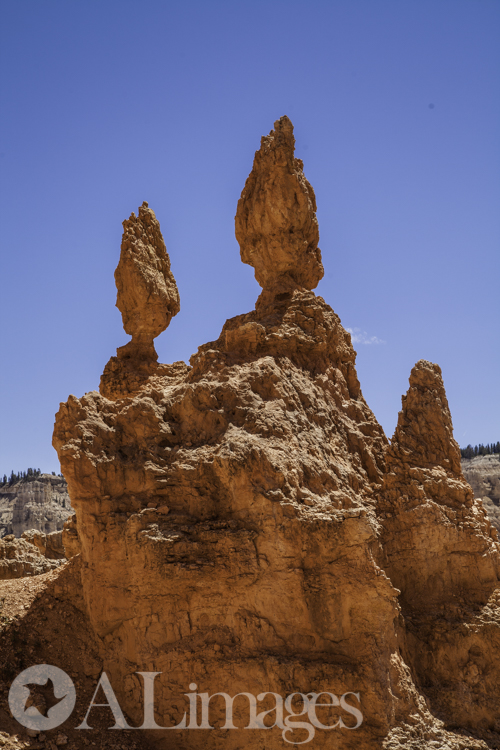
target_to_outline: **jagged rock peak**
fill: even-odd
[[[312,187],[303,174],[303,161],[294,157],[295,142],[292,123],[286,115],[276,121],[270,135],[262,137],[260,150],[256,152],[252,170],[246,182],[238,203],[235,220],[237,241],[240,245],[241,260],[255,268],[255,278],[264,289],[278,291],[300,287],[308,289],[314,289],[324,274],[320,251],[318,247],[319,237],[315,195]]]
[[[405,461],[414,466],[440,465],[461,476],[461,460],[459,447],[453,437],[453,425],[442,377],[441,367],[426,360],[419,360],[412,369],[409,380],[409,388],[406,395],[402,397],[402,410],[399,414],[397,425],[391,446],[392,450],[396,449],[405,456]]]
[[[180,310],[180,301],[177,286],[170,268],[170,261],[158,220],[146,201],[142,203],[137,217],[133,212],[129,219],[123,222],[124,231],[122,239],[120,259],[115,272],[115,280],[118,292],[116,304],[122,315],[124,330],[132,337],[132,341],[118,350],[118,358],[137,358],[158,360],[152,340],[168,327],[171,320]]]

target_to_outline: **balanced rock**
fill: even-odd
[[[116,305],[122,314],[124,330],[132,336],[132,341],[125,346],[128,356],[151,356],[157,359],[152,340],[167,328],[173,316],[179,312],[180,304],[177,286],[170,269],[170,261],[157,218],[146,202],[142,203],[137,218],[133,212],[129,219],[123,222],[124,231],[122,240],[120,260],[115,272],[115,279],[118,292]]]
[[[130,342],[117,350],[117,357],[112,357],[105,368],[100,385],[101,392],[109,398],[115,398],[138,390],[143,382],[158,371],[157,358],[153,340],[169,326],[171,320],[180,310],[179,294],[175,280],[170,268],[170,261],[158,220],[146,201],[142,203],[137,217],[133,212],[129,219],[123,222],[124,229],[119,263],[115,271],[115,280],[118,292],[116,304],[122,315],[124,331],[133,337]]]
[[[316,201],[313,189],[303,174],[303,161],[294,157],[295,142],[292,122],[284,115],[274,124],[274,128],[267,137],[262,137],[260,150],[256,152],[253,166],[238,203],[236,217],[236,237],[240,245],[242,261],[254,267],[256,280],[266,290],[292,287],[315,288],[324,274],[319,247],[319,230],[316,215]]]

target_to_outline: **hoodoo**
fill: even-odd
[[[189,364],[158,365],[152,341],[179,309],[178,296],[155,215],[144,205],[126,224],[121,258],[117,271],[118,303],[132,340],[106,365],[100,391],[69,399],[57,412],[54,439],[76,514],[81,551],[69,564],[79,567],[86,606],[106,673],[131,724],[142,725],[143,683],[137,672],[155,672],[156,722],[165,728],[180,724],[195,700],[200,708],[216,692],[235,698],[230,721],[226,697],[213,697],[205,717],[214,730],[189,728],[151,733],[151,741],[165,748],[276,750],[296,741],[310,747],[367,750],[485,750],[499,741],[500,656],[499,545],[481,507],[463,478],[439,367],[423,361],[416,364],[391,445],[363,397],[356,372],[351,337],[329,305],[312,291],[323,275],[314,193],[294,152],[293,126],[284,116],[262,142],[238,204],[235,227],[243,262],[252,265],[263,290],[254,310],[226,321],[219,338],[200,347]],[[286,701],[292,693],[303,693],[306,703]]]
[[[254,267],[256,280],[265,289],[293,287],[315,288],[324,274],[319,247],[319,230],[316,215],[316,203],[314,190],[303,174],[303,162],[294,156],[295,142],[292,123],[286,115],[275,122],[274,128],[267,137],[262,137],[260,150],[256,152],[252,171],[248,178],[237,206],[236,223],[236,237],[240,245],[242,261]]]
[[[132,336],[132,341],[125,347],[129,356],[157,359],[152,340],[166,329],[172,317],[180,311],[179,295],[175,280],[170,270],[170,262],[158,222],[153,211],[149,208],[147,202],[143,202],[137,218],[133,212],[129,219],[123,222],[124,230],[119,263],[115,272],[115,279],[118,292],[116,305],[121,312],[125,331]]]
[[[117,350],[117,357],[112,357],[105,369],[101,380],[100,391],[109,398],[115,398],[138,389],[143,382],[158,371],[157,356],[153,340],[170,325],[171,319],[180,311],[180,299],[175,279],[170,269],[170,262],[158,220],[146,201],[142,203],[137,218],[134,213],[123,224],[124,229],[119,263],[115,271],[115,280],[118,292],[116,306],[121,311],[124,330],[133,337],[131,341]]]

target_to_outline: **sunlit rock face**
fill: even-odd
[[[480,455],[470,458],[466,458],[462,459],[462,470],[467,481],[473,489],[475,497],[481,500],[489,516],[492,523],[499,532],[500,530],[500,456],[498,453],[490,455]]]
[[[139,357],[129,357],[126,371],[115,367],[112,381],[101,381],[101,391],[67,399],[57,414],[54,438],[77,517],[82,581],[87,608],[106,669],[132,722],[142,723],[142,683],[136,671],[156,671],[157,723],[174,726],[188,709],[187,687],[194,682],[199,693],[274,693],[284,698],[294,692],[359,693],[364,722],[357,729],[316,730],[310,748],[487,748],[446,728],[433,709],[440,680],[451,679],[429,656],[438,637],[442,665],[448,648],[440,626],[443,615],[453,612],[457,627],[474,631],[473,619],[495,600],[499,552],[487,522],[460,474],[444,390],[437,366],[420,362],[412,374],[409,393],[391,446],[361,394],[351,339],[333,310],[312,291],[322,274],[314,194],[293,154],[293,128],[288,118],[281,118],[263,142],[238,205],[236,225],[243,261],[252,264],[263,289],[255,310],[227,321],[218,339],[202,346],[189,362],[145,368]],[[468,663],[498,660],[493,648],[499,632],[495,608],[474,632],[476,651],[461,651],[450,699],[439,702],[440,716],[452,724],[455,716],[478,732],[486,732],[495,714],[490,701],[474,726],[472,717],[480,686],[464,675],[477,674]],[[167,732],[157,741],[167,748],[286,748],[280,726],[270,729]],[[354,716],[341,708],[322,716],[325,723],[355,726]],[[248,704],[241,700],[234,705],[234,725],[243,728],[248,722]],[[210,716],[213,726],[224,726],[224,700],[214,699]],[[447,596],[436,597],[430,589],[442,576]],[[287,738],[299,743],[308,737],[304,727]],[[494,666],[487,686],[498,701]],[[460,555],[450,555],[450,539],[460,542]],[[259,711],[276,705],[276,698],[267,695]],[[465,603],[460,611],[450,608],[459,594]],[[425,554],[425,536],[434,544],[432,555]],[[416,617],[425,617],[425,628],[412,625]],[[456,699],[460,686],[467,686],[459,706]],[[453,640],[450,655],[454,660],[458,647]]]
[[[115,279],[118,292],[116,304],[122,315],[124,330],[133,337],[129,349],[133,350],[151,346],[154,338],[167,328],[173,316],[179,312],[180,308],[178,289],[170,267],[170,262],[158,221],[152,210],[145,201],[139,209],[137,218],[133,212],[129,219],[123,222],[124,229],[119,263],[115,272]]]
[[[19,538],[26,531],[33,529],[47,534],[61,530],[67,518],[73,513],[65,480],[61,477],[49,474],[42,474],[33,480],[22,479],[13,484],[5,484],[0,487],[0,537],[11,534]]]
[[[121,312],[124,330],[132,336],[132,340],[117,350],[117,356],[110,359],[105,368],[100,383],[100,392],[110,400],[137,393],[151,375],[168,373],[168,368],[157,364],[157,355],[154,345],[154,339],[167,328],[172,318],[180,311],[180,299],[175,279],[171,271],[169,258],[158,220],[147,202],[143,202],[136,217],[133,212],[129,219],[124,221],[120,258],[115,274],[117,293],[116,305]]]
[[[16,537],[11,533],[0,539],[0,581],[37,576],[57,568],[65,562],[65,557],[62,542],[62,532],[53,532],[46,534],[34,530],[23,532],[21,539]]]
[[[252,171],[248,178],[237,206],[236,221],[236,237],[240,245],[242,261],[254,267],[256,280],[265,289],[299,287],[314,289],[324,274],[319,247],[319,230],[316,215],[316,201],[313,189],[303,173],[303,162],[294,156],[295,141],[292,122],[285,116],[276,121],[270,135],[262,137],[261,148],[256,152]]]

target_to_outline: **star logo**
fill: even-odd
[[[62,670],[53,666],[44,664],[30,667],[17,676],[10,688],[8,699],[10,710],[14,718],[26,728],[41,731],[47,731],[60,725],[70,716],[74,708],[76,700],[76,693],[74,685],[69,676]]]
[[[41,715],[48,718],[48,711],[54,706],[60,703],[65,696],[61,698],[56,698],[54,692],[54,683],[49,677],[45,685],[40,685],[36,683],[31,683],[25,684],[25,687],[29,689],[30,693],[25,704],[25,712],[28,708],[35,707]],[[32,714],[35,712],[29,712]]]

